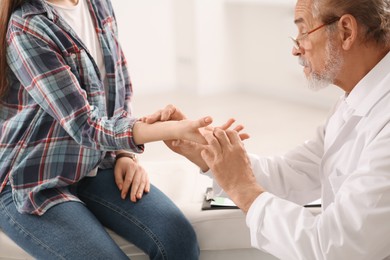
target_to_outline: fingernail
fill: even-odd
[[[207,122],[205,123],[211,122],[211,118],[210,117],[206,117],[204,121]]]

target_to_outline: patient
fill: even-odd
[[[33,0],[2,0],[0,10],[0,147],[0,229],[33,257],[39,259],[128,259],[124,253],[106,232],[105,227],[114,231],[141,249],[152,259],[199,259],[199,250],[195,232],[188,221],[171,200],[150,183],[147,174],[133,154],[143,152],[145,143],[162,140],[183,139],[206,143],[199,129],[210,124],[212,120],[208,117],[193,121],[185,120],[158,123],[150,125],[142,122],[132,115],[131,107],[132,89],[125,57],[119,44],[115,16],[109,0],[59,0],[55,1]]]

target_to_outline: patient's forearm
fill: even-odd
[[[141,121],[136,122],[133,127],[133,136],[134,142],[138,145],[156,141],[181,139],[190,141],[202,144],[206,144],[206,141],[203,136],[200,132],[199,129],[207,126],[212,123],[212,117],[205,117],[197,120],[191,120],[169,121],[158,122],[151,124],[145,123]]]
[[[180,126],[180,121],[172,121],[158,122],[151,124],[144,123],[140,121],[136,122],[133,128],[133,138],[136,144],[138,145],[147,143],[157,141],[165,140],[180,139],[180,135],[179,134],[181,129]]]

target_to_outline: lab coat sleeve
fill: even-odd
[[[307,209],[291,202],[278,197],[268,192],[261,194],[254,202],[249,209],[246,220],[250,230],[252,246],[266,251],[282,259],[352,259],[356,260],[377,259],[384,259],[390,256],[390,252],[388,235],[390,231],[389,221],[390,217],[390,160],[388,150],[389,137],[380,137],[363,151],[356,170],[346,176],[340,176],[340,187],[335,196],[335,200],[319,215],[315,216]]]

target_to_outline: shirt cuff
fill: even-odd
[[[261,224],[261,221],[259,221],[259,218],[262,218],[264,214],[264,209],[268,202],[275,196],[268,192],[263,192],[254,200],[247,213],[246,222],[248,227],[250,228],[250,227],[254,222],[258,222],[258,220]]]

